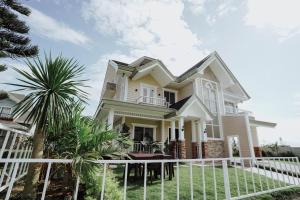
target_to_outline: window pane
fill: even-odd
[[[170,95],[170,101],[169,102],[171,105],[175,103],[175,93],[171,92],[169,93]]]
[[[169,96],[169,92],[168,91],[164,91],[164,96],[166,100],[166,102],[169,102],[170,100]]]
[[[144,141],[149,142],[153,142],[153,128],[145,128]]]
[[[213,126],[214,132],[214,138],[220,138],[221,137],[220,134],[220,127],[218,126]]]
[[[139,141],[137,142],[142,141],[143,141],[143,136],[144,128],[142,127],[135,127],[134,132],[134,141]]]
[[[206,127],[207,137],[212,138],[213,136],[213,134],[212,125],[206,125]]]

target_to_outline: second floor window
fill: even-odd
[[[165,97],[167,104],[168,102],[170,106],[171,105],[175,103],[175,92],[168,91],[164,91],[164,99]]]

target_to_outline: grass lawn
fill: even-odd
[[[193,165],[193,183],[194,199],[203,199],[204,195],[208,199],[215,199],[214,183],[213,178],[213,168],[209,166],[204,167],[204,178],[202,175],[202,166]],[[238,175],[238,180],[240,191],[240,195],[246,194],[246,181],[248,186],[248,193],[253,193],[255,188],[256,192],[261,191],[259,176],[254,173],[253,176],[255,184],[252,181],[252,175],[250,172],[242,171],[241,169],[229,168],[228,171],[230,182],[231,196],[238,196],[237,183],[235,176],[235,169]],[[180,188],[179,192],[180,196],[180,199],[191,199],[191,192],[190,176],[189,167],[185,165],[180,165],[179,170],[179,176]],[[133,180],[133,174],[132,172],[127,185],[127,199],[142,199],[144,192],[144,186],[143,178],[137,180]],[[164,182],[164,199],[171,200],[176,199],[176,179],[177,169],[175,167],[175,177],[171,181],[166,178]],[[225,198],[223,169],[216,166],[215,171],[216,179],[217,199],[223,199]],[[147,199],[160,199],[161,195],[161,179],[155,181],[151,184],[149,180],[147,183]],[[261,179],[263,190],[267,190],[267,181],[271,189],[275,184],[275,187],[279,187],[280,182],[276,181],[273,182],[271,179],[261,176]],[[122,177],[123,173],[123,169],[118,168],[114,170],[116,177],[120,184],[120,190],[123,190],[123,182]],[[205,178],[205,190],[204,188],[203,181]],[[245,182],[244,175],[247,177]]]

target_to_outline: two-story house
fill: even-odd
[[[257,133],[257,126],[273,127],[277,124],[256,120],[251,113],[239,110],[239,104],[250,99],[250,97],[217,53],[213,52],[181,75],[175,77],[160,60],[148,57],[142,57],[129,64],[113,60],[109,60],[102,90],[100,103],[95,114],[96,118],[108,124],[110,128],[121,132],[125,129],[137,145],[150,143],[170,146],[173,156],[179,158],[200,158],[232,156],[231,142],[232,137],[238,138],[240,156],[246,157],[260,155],[259,143]]]

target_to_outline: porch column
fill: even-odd
[[[191,145],[192,149],[191,148],[192,152],[192,158],[197,158],[198,156],[197,148],[198,144],[197,145],[196,130],[196,124],[194,120],[192,120],[191,123],[192,137],[192,141]]]
[[[171,123],[171,140],[170,138],[171,141],[175,141],[175,120],[172,120]]]
[[[197,129],[198,137],[198,141],[199,143],[203,141],[203,134],[201,133],[203,133],[202,129],[202,125],[201,121],[198,121],[197,124]]]
[[[108,114],[107,120],[108,130],[112,130],[113,129],[114,115],[114,110],[112,109],[110,109],[108,113]]]
[[[202,139],[203,134],[201,133],[203,133],[202,128],[202,124],[200,120],[197,122],[197,131],[198,135],[197,146],[198,144],[197,149],[197,158],[202,158],[202,145],[203,137]]]
[[[194,120],[191,121],[192,131],[192,141],[193,143],[196,142],[196,124]]]
[[[165,122],[163,119],[161,122],[161,142],[162,144],[161,149],[162,147],[161,151],[164,151],[165,147],[164,145],[166,144],[164,143],[165,137]]]
[[[184,135],[184,117],[180,117],[179,120],[179,141],[184,141],[185,140]]]

